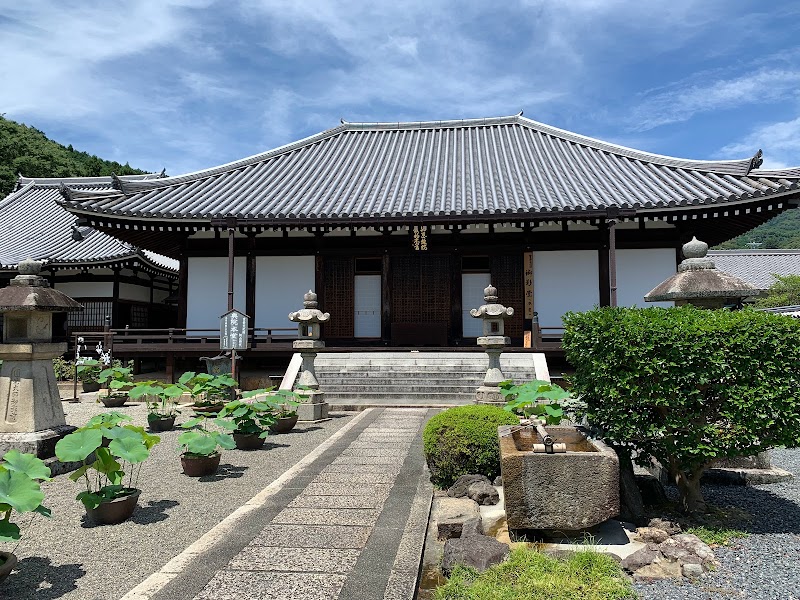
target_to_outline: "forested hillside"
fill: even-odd
[[[800,248],[800,209],[790,209],[751,231],[717,246],[718,249],[741,249],[752,248],[771,249],[775,248],[792,249]]]
[[[47,138],[43,132],[35,128],[0,117],[0,198],[4,197],[13,190],[18,174],[30,177],[56,177],[109,175],[114,172],[119,175],[140,174],[145,172],[113,161],[107,161],[87,153],[74,150],[71,145],[66,147]]]

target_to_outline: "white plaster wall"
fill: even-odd
[[[617,306],[673,306],[674,302],[662,302],[652,303],[644,301],[644,295],[668,278],[676,273],[676,254],[673,248],[658,248],[656,249],[624,249],[616,251],[617,269]]]
[[[119,295],[121,299],[132,300],[136,301],[149,302],[150,296],[150,289],[147,287],[120,282],[120,293]]]
[[[111,298],[113,293],[113,282],[64,282],[55,284],[55,289],[73,298]]]
[[[577,251],[533,251],[533,262],[534,310],[538,312],[540,327],[562,327],[562,315],[569,311],[582,311],[589,310],[599,303],[599,271],[597,250],[579,250]],[[502,289],[499,296],[502,302]],[[522,306],[516,310],[523,310]]]
[[[228,269],[228,257],[188,257],[187,312],[187,329],[219,329],[219,317],[227,311]],[[246,304],[245,287],[246,276],[245,269],[246,265],[244,257],[237,257],[234,262],[234,307],[245,313]]]
[[[315,282],[315,264],[314,256],[271,256],[256,258],[256,326],[260,328],[278,328],[297,327],[288,320],[288,313],[301,309],[303,305],[303,295],[310,290],[314,290]],[[325,306],[320,307],[324,312]]]
[[[154,289],[154,303],[162,303],[170,295],[168,291],[164,290]]]

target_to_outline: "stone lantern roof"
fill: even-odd
[[[739,278],[717,269],[712,259],[707,256],[708,244],[694,238],[682,247],[684,258],[678,268],[678,272],[651,290],[643,299],[648,302],[663,301],[696,301],[731,298],[740,299],[760,295],[761,291]]]
[[[510,307],[506,307],[498,302],[498,290],[490,284],[484,291],[485,304],[476,309],[471,309],[470,313],[472,317],[479,318],[487,317],[488,318],[499,318],[504,319],[513,315],[514,309]]]
[[[299,311],[293,312],[288,315],[289,320],[293,322],[318,323],[323,323],[329,321],[330,317],[330,313],[324,313],[318,309],[317,294],[310,290],[304,296],[304,308]]]
[[[0,289],[0,312],[33,311],[56,312],[71,312],[83,310],[83,306],[65,294],[50,287],[47,280],[39,275],[43,263],[30,259],[25,259],[18,264],[19,275],[12,279],[7,287]]]

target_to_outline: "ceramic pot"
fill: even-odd
[[[0,551],[0,559],[4,559],[4,562],[0,566],[0,582],[2,582],[11,572],[17,565],[18,561],[17,557],[12,553],[8,552]]]
[[[206,406],[198,406],[194,405],[191,407],[193,411],[196,415],[201,415],[207,417],[214,417],[224,408],[224,403],[221,402]]]
[[[151,418],[151,415],[148,415],[148,423],[151,430],[160,432],[172,430],[174,427],[176,416],[174,415],[168,417],[157,415],[153,415],[157,418]]]
[[[110,408],[116,408],[124,406],[128,399],[127,394],[121,394],[117,395],[113,395],[103,396],[99,398],[105,407]]]
[[[257,450],[263,447],[266,439],[259,437],[259,434],[246,434],[233,432],[233,436],[237,449],[244,450]]]
[[[132,488],[132,493],[128,495],[108,501],[101,502],[101,504],[94,509],[86,508],[87,514],[92,521],[98,524],[116,524],[124,522],[131,517],[137,505],[141,490]]]
[[[298,420],[298,414],[290,417],[279,418],[276,422],[269,426],[270,430],[275,433],[286,433],[292,430],[295,426]]]
[[[215,474],[219,466],[221,457],[220,453],[216,453],[210,456],[193,456],[181,455],[181,462],[184,474],[191,477],[198,477]]]
[[[83,392],[98,392],[101,388],[101,384],[98,382],[82,382],[82,388]]]

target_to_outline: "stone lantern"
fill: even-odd
[[[317,352],[325,347],[325,343],[319,339],[321,334],[321,324],[330,320],[330,313],[324,313],[318,309],[317,295],[310,290],[304,296],[304,308],[299,311],[290,313],[288,317],[290,321],[298,323],[298,339],[293,342],[293,348],[299,351],[302,359],[301,371],[294,391],[302,397],[302,402],[298,408],[299,419],[303,421],[315,421],[327,418],[328,405],[324,400],[324,393],[319,390],[319,383],[315,374],[314,363]]]
[[[678,267],[678,272],[649,292],[644,298],[647,302],[662,301],[674,301],[676,306],[690,305],[706,309],[722,309],[729,305],[740,309],[743,299],[760,295],[762,292],[741,279],[717,269],[713,261],[707,257],[708,245],[694,237],[691,241],[683,245],[682,252],[685,258]],[[719,461],[704,474],[704,479],[726,483],[772,483],[791,478],[791,473],[772,466],[768,450],[753,456],[740,457]]]
[[[501,370],[500,357],[504,348],[510,343],[510,339],[504,335],[504,319],[513,316],[514,309],[498,303],[497,289],[490,284],[484,291],[485,304],[478,308],[470,311],[471,317],[483,319],[483,336],[477,338],[477,344],[485,349],[488,359],[488,369],[482,385],[476,390],[476,403],[483,404],[504,404],[505,400],[498,385],[506,379]]]
[[[41,263],[30,259],[18,263],[19,273],[8,286],[0,290],[0,310],[3,320],[3,336],[0,352],[0,455],[13,448],[45,458],[54,456],[55,442],[75,428],[67,426],[54,373],[52,360],[67,351],[66,343],[52,343],[52,314],[58,312],[70,312],[83,310],[82,306],[70,297],[49,287],[49,282],[40,275]]]
[[[685,258],[678,267],[678,272],[649,292],[643,299],[648,302],[663,301],[674,301],[677,306],[689,304],[702,308],[717,309],[732,305],[739,307],[744,298],[761,295],[761,291],[755,288],[743,280],[717,269],[713,261],[707,257],[708,244],[694,238],[683,246],[682,251]]]

